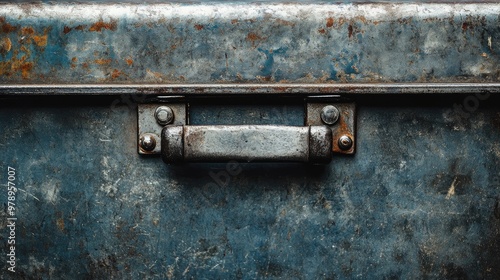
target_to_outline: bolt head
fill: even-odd
[[[152,151],[155,149],[156,145],[156,141],[153,135],[149,134],[145,134],[140,137],[139,142],[140,148],[146,151]]]
[[[155,118],[158,124],[162,125],[163,126],[172,123],[172,122],[174,119],[174,114],[171,108],[167,106],[161,106],[157,108],[155,112]]]
[[[324,107],[321,112],[321,119],[324,123],[328,125],[332,125],[336,123],[338,121],[340,114],[339,110],[334,106],[332,105],[328,105]]]
[[[349,150],[351,148],[353,144],[353,141],[350,136],[344,135],[340,137],[338,141],[339,148],[343,150]]]

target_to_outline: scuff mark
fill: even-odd
[[[454,194],[455,196],[455,191],[457,179],[457,177],[455,177],[450,187],[446,196],[446,199],[450,199]]]

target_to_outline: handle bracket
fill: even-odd
[[[173,102],[138,104],[138,153],[144,155],[161,155],[166,163],[194,162],[217,162],[230,160],[249,161],[286,161],[320,163],[328,163],[331,159],[331,153],[348,154],[355,154],[355,104],[351,102],[339,101],[339,98],[310,97],[305,100],[305,111],[304,126],[256,125],[223,125],[195,126],[189,125],[189,103],[177,100]]]

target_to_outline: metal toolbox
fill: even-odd
[[[370,279],[500,279],[500,55],[500,4],[493,1],[319,1],[113,2],[96,1],[41,3],[21,2],[0,4],[0,162],[1,198],[0,239],[3,245],[1,279]]]

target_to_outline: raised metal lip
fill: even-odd
[[[500,83],[399,83],[383,84],[358,83],[354,84],[76,84],[42,85],[37,84],[29,85],[0,85],[0,96],[32,95],[37,96],[66,95],[116,95],[139,94],[156,96],[161,95],[166,96],[184,94],[188,95],[215,94],[241,95],[248,94],[281,94],[308,95],[313,94],[317,95],[346,94],[449,94],[500,93]]]

